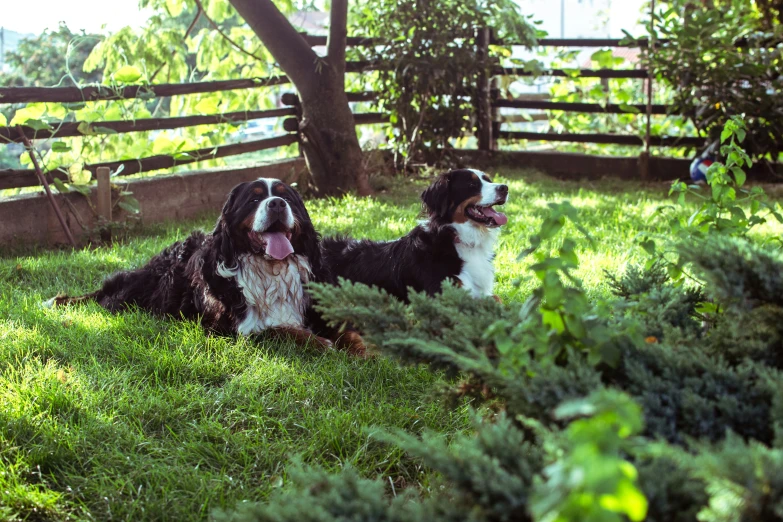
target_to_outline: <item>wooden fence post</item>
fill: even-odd
[[[490,150],[494,151],[498,149],[498,139],[501,123],[496,104],[500,96],[499,83],[497,78],[492,78],[490,85]]]
[[[491,36],[490,29],[485,27],[477,30],[476,40],[477,52],[476,56],[481,68],[478,79],[478,84],[476,90],[477,99],[474,104],[477,110],[477,123],[478,145],[479,150],[484,151],[490,151],[492,146],[492,115],[490,93],[489,71],[487,69],[489,64],[488,60],[489,46]]]
[[[648,70],[647,85],[646,126],[644,151],[640,155],[639,161],[640,171],[640,179],[645,180],[650,179],[650,157],[651,135],[652,104],[653,90],[653,76],[652,63],[651,59],[655,44],[654,23],[655,0],[651,0],[650,5],[650,25],[649,29],[650,33],[649,42],[647,72]]]
[[[293,107],[295,112],[295,118],[287,118],[283,123],[284,130],[288,132],[296,132],[299,158],[304,156],[302,141],[302,136],[300,132],[300,126],[302,119],[302,110],[300,101],[298,95],[294,93],[284,93],[281,100],[283,104]]]
[[[96,169],[97,189],[97,202],[96,206],[99,217],[103,218],[107,223],[112,221],[111,185],[110,180],[110,169],[107,167],[100,167]]]

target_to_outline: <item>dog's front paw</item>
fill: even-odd
[[[367,347],[363,339],[359,333],[355,331],[347,331],[338,338],[336,342],[337,347],[346,351],[348,354],[364,358],[369,358],[373,356],[368,352]]]
[[[314,335],[311,338],[312,341],[320,347],[326,349],[331,349],[334,347],[334,343],[330,340],[326,338]]]

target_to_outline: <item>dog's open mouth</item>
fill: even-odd
[[[249,231],[248,234],[252,251],[256,254],[265,254],[270,257],[277,260],[282,260],[295,251],[291,243],[292,232],[278,221],[263,232]]]
[[[506,215],[496,211],[493,207],[504,203],[504,201],[498,201],[498,202],[485,206],[472,205],[467,207],[465,211],[467,216],[472,220],[482,225],[489,227],[496,227],[504,225],[507,223],[508,219]]]

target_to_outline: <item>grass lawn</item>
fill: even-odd
[[[397,487],[429,485],[432,477],[415,461],[371,438],[372,429],[398,427],[415,433],[427,428],[449,435],[468,428],[468,408],[444,409],[438,398],[441,377],[425,369],[403,368],[388,360],[359,361],[340,353],[321,354],[288,344],[272,344],[244,338],[207,337],[196,323],[158,319],[140,311],[112,316],[93,304],[54,310],[41,309],[38,303],[62,290],[74,294],[94,289],[103,277],[118,269],[139,266],[162,248],[197,227],[211,228],[218,209],[214,215],[199,221],[148,227],[123,243],[91,251],[28,251],[21,254],[0,254],[0,520],[201,520],[217,507],[229,509],[244,500],[259,500],[285,483],[286,469],[295,457],[333,469],[351,464],[368,475],[388,477]],[[666,200],[667,184],[643,185],[616,182],[560,182],[529,172],[500,169],[496,175],[510,183],[509,222],[502,233],[497,260],[497,293],[507,302],[525,299],[533,284],[516,258],[539,223],[548,202],[568,199],[581,210],[582,223],[592,235],[593,246],[581,239],[580,275],[593,296],[608,293],[601,274],[642,256],[631,240],[640,230],[656,230],[663,222],[649,223],[657,207]],[[413,227],[419,210],[418,195],[426,180],[391,180],[377,198],[310,201],[307,206],[318,230],[325,234],[339,232],[376,239],[393,239]],[[781,226],[768,224],[758,229],[761,236],[781,235]]]

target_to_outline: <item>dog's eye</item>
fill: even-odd
[[[256,203],[260,201],[260,198],[256,197],[250,200],[251,203]]]

